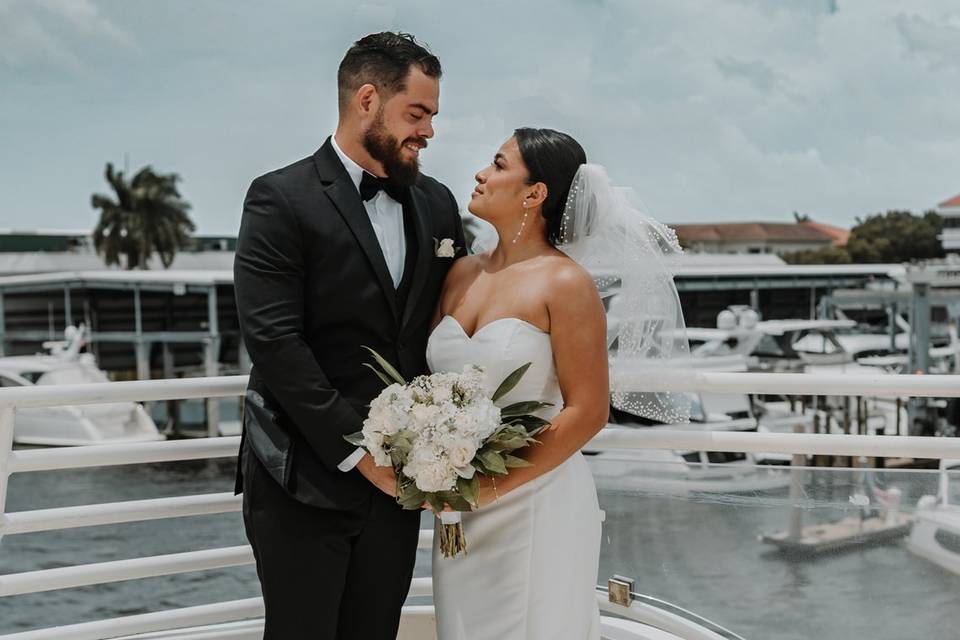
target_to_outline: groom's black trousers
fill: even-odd
[[[243,456],[243,515],[247,537],[253,548],[265,602],[265,640],[395,640],[399,624],[400,610],[408,592],[414,566],[419,531],[420,511],[403,511],[392,498],[375,489],[359,507],[347,510],[325,509],[306,505],[291,498],[270,476],[255,455],[246,450]]]

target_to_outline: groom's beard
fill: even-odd
[[[410,138],[401,143],[393,136],[388,133],[383,122],[383,114],[381,110],[373,124],[363,136],[363,146],[371,156],[382,164],[389,181],[402,186],[412,186],[416,181],[419,175],[419,160],[415,158],[411,160],[404,159],[402,155],[402,144],[409,142],[416,142],[426,148],[426,141],[419,138]]]

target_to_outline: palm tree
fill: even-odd
[[[149,269],[148,259],[154,251],[159,255],[165,269],[171,265],[177,252],[189,245],[195,226],[187,214],[190,205],[182,199],[176,185],[180,177],[176,174],[157,174],[149,166],[142,168],[127,182],[122,171],[115,172],[111,163],[107,163],[105,175],[115,194],[115,199],[103,194],[94,194],[91,199],[92,207],[101,211],[99,221],[93,233],[94,246],[98,254],[103,256],[107,265],[120,265],[122,255],[127,269]]]

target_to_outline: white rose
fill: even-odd
[[[414,480],[418,488],[426,492],[438,492],[452,489],[455,485],[457,475],[446,461],[439,460],[431,463],[425,463],[419,466]]]
[[[483,369],[474,365],[466,365],[460,375],[457,383],[459,387],[463,392],[468,402],[471,402],[479,397],[483,397],[486,393],[485,385],[486,381],[486,376]]]
[[[501,424],[500,409],[487,399],[480,399],[465,407],[456,418],[457,432],[465,435],[483,440],[493,433]]]
[[[426,428],[435,426],[438,421],[440,414],[439,408],[433,405],[428,405],[418,404],[413,407],[410,414],[412,421],[421,428]]]
[[[383,436],[377,433],[364,434],[364,439],[363,443],[366,448],[374,459],[376,465],[381,466],[392,466],[392,461],[390,457],[383,448]]]
[[[452,396],[452,392],[451,385],[445,384],[439,384],[434,387],[431,395],[435,404],[439,405],[450,402]]]
[[[448,448],[446,448],[447,454],[452,465],[457,468],[464,467],[470,464],[476,455],[477,448],[473,443],[466,439],[462,439],[454,443]]]

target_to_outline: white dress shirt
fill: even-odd
[[[399,287],[402,278],[406,256],[406,240],[404,230],[402,205],[391,197],[382,189],[375,197],[363,203],[370,220],[392,279],[395,288]],[[331,144],[353,182],[359,194],[359,186],[365,170],[344,153],[337,143],[335,137],[331,135]],[[339,470],[345,472],[352,470],[364,455],[366,450],[359,448],[338,465]]]
[[[406,254],[406,241],[404,230],[402,205],[391,197],[382,189],[376,196],[363,202],[380,246],[395,288],[399,287],[402,278]],[[359,186],[365,170],[346,155],[338,145],[334,137],[331,137],[332,145],[352,180],[359,193]]]

